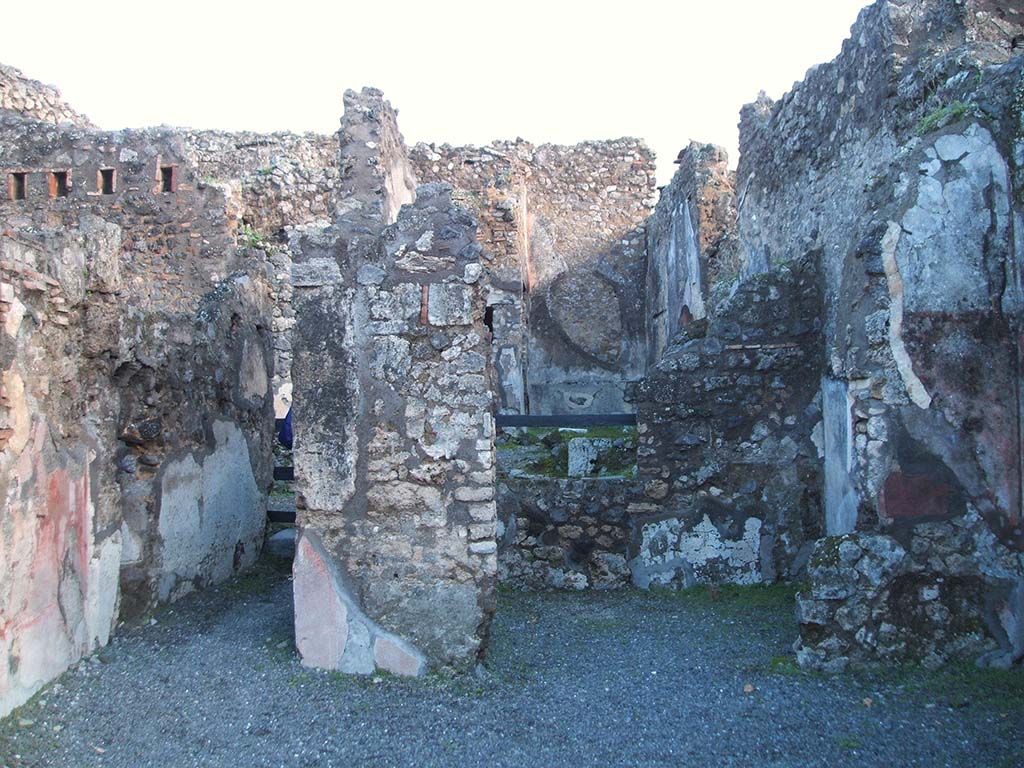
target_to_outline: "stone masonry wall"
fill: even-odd
[[[429,667],[465,668],[483,652],[494,607],[496,564],[493,432],[479,254],[474,216],[453,201],[450,186],[435,184],[420,187],[414,204],[398,207],[410,198],[412,178],[393,111],[378,91],[347,92],[340,151],[343,174],[335,205],[337,219],[329,230],[297,232],[293,238],[295,301],[299,321],[295,329],[295,422],[300,534],[295,570],[296,640],[305,665],[362,673],[380,669],[398,674],[419,675]]]
[[[631,585],[631,576],[627,561],[631,527],[626,508],[639,491],[634,481],[627,479],[569,479],[536,477],[524,478],[501,478],[498,485],[499,549],[498,557],[499,579],[504,586],[520,589],[611,589]]]
[[[28,78],[19,70],[11,66],[0,64],[0,110],[9,110],[44,122],[55,124],[68,123],[84,127],[93,127],[88,118],[71,108],[63,99],[60,93],[56,88]]]
[[[8,113],[0,116],[0,163],[9,191],[4,196],[4,211],[15,227],[73,228],[84,210],[120,226],[126,233],[122,279],[136,303],[147,307],[196,308],[200,296],[238,264],[234,261],[238,203],[229,189],[202,181],[194,167],[188,166],[181,135],[168,129],[108,132],[52,126]],[[10,186],[14,173],[25,173],[25,201],[11,201]],[[161,168],[173,169],[174,192],[162,192]],[[66,173],[66,196],[59,195],[53,173]],[[113,192],[106,194],[102,191],[101,172],[111,172]]]
[[[174,137],[161,132],[112,134],[54,126],[7,113],[0,119],[0,171],[26,173],[26,199],[0,201],[0,364],[3,380],[0,414],[0,607],[0,713],[7,713],[85,653],[106,642],[117,618],[223,578],[253,562],[261,544],[271,467],[270,318],[269,290],[262,253],[235,252],[228,199],[217,189],[200,187],[180,160]],[[159,191],[160,165],[176,166],[178,186],[174,194]],[[115,193],[103,194],[94,187],[101,167],[115,170]],[[67,195],[50,182],[53,169],[68,172]]]
[[[291,404],[291,330],[295,322],[295,314],[291,304],[291,255],[287,246],[286,228],[319,222],[326,224],[332,217],[332,201],[339,176],[336,135],[235,132],[187,130],[183,136],[186,158],[199,177],[210,183],[227,184],[239,201],[242,240],[267,252],[273,271],[273,314],[275,415],[283,419]]]
[[[279,133],[265,134],[247,132],[189,131],[183,137],[187,159],[202,180],[237,183],[241,194],[243,223],[265,237],[277,238],[285,227],[330,220],[331,215],[330,203],[338,177],[337,158],[337,137],[333,135]]]
[[[463,193],[465,202],[473,208],[478,222],[477,237],[484,269],[483,282],[488,310],[486,318],[489,333],[497,411],[502,413],[523,414],[527,412],[526,370],[527,336],[525,293],[526,278],[523,254],[528,251],[525,204],[525,175],[510,147],[495,145],[482,148],[441,146],[418,144],[410,150],[410,158],[420,179],[444,181]]]
[[[635,393],[638,417],[638,478],[644,492],[629,505],[634,534],[630,549],[632,577],[638,586],[748,583],[799,578],[814,540],[820,536],[819,455],[809,436],[821,410],[816,400],[820,367],[819,297],[813,261],[744,282],[709,318],[686,325],[673,339],[661,361],[648,374]]]
[[[294,325],[290,281],[290,254],[281,239],[285,225],[298,225],[331,218],[331,198],[337,179],[336,136],[238,133],[168,129],[98,133],[51,128],[40,133],[33,122],[11,115],[5,124],[8,140],[7,156],[0,159],[6,170],[26,172],[28,200],[53,199],[45,214],[51,218],[69,212],[68,224],[86,199],[95,205],[97,214],[130,228],[134,236],[132,267],[138,269],[133,289],[142,300],[195,301],[203,285],[226,275],[223,257],[236,239],[269,252],[273,279],[274,390],[278,415],[283,416],[290,403],[291,378],[290,328]],[[51,198],[52,170],[68,173],[68,198]],[[184,252],[196,257],[191,268],[203,271],[191,282],[178,259],[164,260],[164,254]],[[115,170],[114,195],[99,194],[97,175],[101,167]],[[175,193],[158,193],[160,167],[174,167]]]
[[[652,153],[637,139],[604,142],[586,142],[575,146],[533,145],[526,142],[498,142],[483,148],[418,145],[411,156],[421,179],[439,179],[471,193],[484,219],[515,223],[517,232],[500,225],[498,237],[486,238],[506,245],[494,270],[497,284],[511,295],[491,304],[509,308],[510,342],[498,350],[504,391],[518,386],[512,351],[522,342],[525,356],[521,366],[527,413],[618,413],[627,407],[623,398],[626,383],[642,376],[644,361],[643,303],[644,223],[654,203],[654,165]],[[513,281],[518,278],[522,286],[521,310]],[[518,266],[504,259],[514,253]]]
[[[709,294],[713,286],[729,286],[739,273],[739,251],[736,228],[735,174],[728,169],[728,155],[720,147],[692,142],[677,158],[678,169],[671,183],[662,189],[659,201],[647,224],[646,325],[647,364],[651,367],[660,360],[669,341],[683,324],[707,317],[717,299]]]
[[[938,663],[957,655],[987,653],[986,659],[1002,664],[1024,657],[1021,497],[1021,274],[1024,258],[1020,189],[1022,62],[1019,54],[1024,13],[1018,4],[991,0],[903,2],[878,2],[863,11],[837,60],[817,68],[777,104],[763,99],[743,110],[738,178],[740,232],[747,274],[777,268],[796,255],[819,250],[823,285],[825,369],[821,385],[825,539],[810,560],[811,589],[800,597],[801,664],[836,668],[865,659],[907,657]]]

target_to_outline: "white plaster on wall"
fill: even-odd
[[[856,524],[858,502],[852,481],[854,469],[854,441],[852,418],[852,401],[846,381],[827,378],[822,379],[821,387],[823,415],[825,507],[826,531],[827,535],[839,535],[853,531]]]
[[[247,442],[241,430],[233,422],[218,420],[213,424],[214,450],[198,463],[192,454],[167,463],[161,481],[158,566],[158,595],[161,600],[175,599],[191,590],[195,579],[210,583],[222,581],[233,573],[235,548],[239,541],[245,547],[240,568],[252,563],[257,556],[264,523],[265,510],[252,471]]]
[[[318,536],[307,529],[300,535],[294,566],[294,588],[296,644],[304,666],[356,674],[368,674],[379,669],[398,675],[415,676],[423,674],[427,666],[425,657],[408,642],[380,627],[361,611],[344,586],[341,578]]]
[[[912,401],[920,408],[927,409],[931,404],[931,397],[913,369],[913,364],[903,342],[902,336],[904,305],[904,286],[896,259],[896,251],[903,231],[897,222],[890,222],[882,242],[882,258],[887,280],[890,302],[890,315],[888,336],[891,351],[898,371]]]
[[[643,588],[660,581],[671,581],[678,570],[691,570],[696,583],[708,583],[714,580],[719,570],[727,571],[726,582],[740,584],[753,584],[763,581],[759,565],[762,521],[752,517],[745,521],[743,533],[739,539],[724,539],[706,513],[700,522],[688,529],[680,518],[670,518],[645,524],[642,529],[639,553],[631,564],[635,583]],[[716,574],[709,572],[713,567]]]

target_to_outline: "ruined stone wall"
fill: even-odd
[[[263,236],[277,239],[284,227],[329,220],[331,215],[330,203],[338,177],[337,158],[337,135],[277,133],[265,134],[247,132],[189,131],[183,135],[186,158],[201,180],[238,183],[241,196],[243,223]]]
[[[486,641],[494,602],[496,563],[492,395],[489,385],[480,258],[473,215],[453,201],[450,187],[439,184],[420,186],[414,204],[398,209],[411,198],[412,175],[392,110],[378,91],[347,92],[340,151],[343,174],[334,206],[339,215],[330,229],[297,231],[293,237],[295,301],[295,424],[300,536],[295,567],[296,641],[305,665],[363,673],[381,669],[398,674],[422,674],[428,666],[462,668],[474,664]]]
[[[273,300],[274,376],[275,415],[283,419],[291,404],[291,331],[296,320],[291,303],[291,255],[287,246],[285,228],[321,222],[326,224],[333,215],[332,202],[339,176],[337,135],[236,132],[187,130],[183,135],[185,156],[200,178],[208,183],[225,184],[238,199],[242,241],[266,251],[272,266]]]
[[[815,247],[823,247],[831,281],[857,236],[855,226],[876,183],[886,175],[897,149],[912,133],[922,117],[951,103],[935,90],[952,77],[966,79],[986,63],[1006,60],[1016,49],[1010,49],[1021,22],[1021,11],[1012,4],[995,0],[927,0],[877,2],[862,11],[838,58],[810,69],[806,78],[775,103],[763,95],[741,111],[739,164],[736,183],[745,271],[758,273]],[[788,216],[784,227],[775,212],[791,212],[803,206],[803,218]]]
[[[0,110],[8,110],[44,122],[53,124],[68,123],[84,127],[93,127],[88,118],[71,108],[63,99],[60,93],[56,88],[28,78],[19,70],[8,65],[0,64]]]
[[[1024,592],[1021,514],[1020,354],[1023,244],[1020,237],[1021,74],[1022,8],[1009,2],[928,0],[921,2],[879,2],[864,10],[837,60],[816,68],[776,105],[762,99],[743,111],[738,179],[740,231],[747,274],[773,269],[813,249],[819,249],[824,298],[826,368],[822,387],[825,531],[839,538],[823,540],[810,563],[811,589],[801,597],[801,663],[834,668],[865,658],[912,656],[937,664],[949,657],[992,650],[1001,664],[1024,655],[1021,596]]]
[[[480,246],[488,311],[486,317],[490,341],[497,410],[502,413],[527,414],[526,385],[526,350],[528,331],[526,324],[524,293],[526,279],[523,255],[527,250],[525,211],[525,176],[512,146],[494,145],[482,148],[425,145],[421,143],[411,149],[410,158],[419,179],[440,180],[463,192],[465,202],[473,208],[478,222],[477,239]]]
[[[295,322],[295,314],[291,304],[291,256],[286,243],[285,228],[321,222],[325,224],[332,216],[332,201],[339,176],[336,135],[234,132],[186,130],[181,133],[186,162],[196,170],[197,177],[205,183],[226,187],[236,201],[236,213],[240,221],[239,237],[242,242],[267,252],[272,268],[273,293],[274,379],[275,414],[283,419],[291,404],[291,330]]]
[[[739,257],[734,186],[736,176],[728,167],[728,157],[724,149],[712,145],[693,142],[677,157],[676,163],[680,166],[669,185],[662,189],[658,204],[647,222],[646,327],[647,363],[651,367],[660,360],[669,341],[683,324],[706,317],[716,300],[711,294],[712,287],[729,285],[739,275]]]
[[[420,179],[439,179],[475,194],[484,221],[497,220],[516,227],[500,228],[501,240],[510,245],[499,258],[501,283],[510,287],[498,306],[508,306],[510,342],[502,347],[506,368],[500,380],[512,382],[513,352],[518,343],[525,357],[522,367],[526,409],[533,413],[611,413],[626,409],[623,393],[627,382],[641,377],[645,358],[643,329],[645,221],[654,203],[654,155],[638,140],[623,139],[605,142],[586,142],[575,146],[533,145],[526,142],[497,142],[483,149],[419,145],[412,156]],[[517,277],[523,286],[521,300],[512,286]],[[518,261],[518,271],[505,256],[514,253]],[[499,197],[490,189],[506,190]]]
[[[159,129],[133,131],[76,133],[54,128],[38,131],[35,123],[11,116],[6,125],[7,143],[0,150],[3,170],[26,172],[27,202],[49,201],[45,207],[33,211],[37,226],[62,216],[69,227],[82,206],[92,205],[94,213],[131,230],[134,239],[128,244],[131,290],[141,301],[171,304],[195,301],[209,281],[223,278],[236,266],[224,260],[236,241],[268,252],[271,264],[275,375],[272,384],[277,414],[283,417],[290,403],[290,332],[295,316],[290,304],[290,256],[277,231],[287,223],[299,224],[328,217],[336,175],[336,150],[328,155],[326,145],[336,148],[336,137],[245,134]],[[101,195],[97,176],[101,167],[114,170],[114,194]],[[67,172],[68,197],[54,197],[52,171]],[[162,192],[161,168],[172,167],[174,193]]]
[[[270,304],[263,252],[235,253],[227,198],[216,189],[193,186],[194,176],[179,163],[176,193],[159,192],[159,168],[179,161],[173,137],[160,133],[104,133],[57,128],[8,114],[0,121],[0,169],[26,173],[25,199],[0,201],[0,301],[4,323],[0,354],[3,371],[0,543],[0,707],[4,714],[85,653],[106,642],[116,618],[222,579],[255,561],[261,544],[271,467]],[[115,169],[115,193],[107,195],[95,190],[97,170]],[[53,169],[68,172],[67,196],[49,184]]]
[[[208,289],[194,313],[152,313],[127,319],[136,343],[134,357],[118,362],[113,376],[120,389],[120,441],[127,449],[118,452],[118,467],[125,519],[123,524],[122,589],[128,611],[134,613],[224,579],[254,563],[260,551],[266,514],[266,494],[272,479],[273,414],[270,381],[271,365],[270,291],[261,268],[235,273]]]
[[[742,282],[708,319],[692,322],[676,334],[659,364],[652,369],[635,391],[638,420],[638,478],[644,491],[629,505],[634,534],[629,550],[633,581],[640,586],[747,583],[798,578],[809,554],[809,543],[820,537],[820,460],[810,434],[821,410],[816,400],[821,366],[819,300],[814,261]]]
[[[0,117],[0,165],[7,183],[4,212],[15,228],[73,228],[85,210],[126,230],[122,279],[135,302],[150,307],[195,308],[200,297],[212,283],[225,277],[238,263],[233,261],[238,203],[227,188],[202,181],[195,168],[187,164],[181,134],[165,129],[102,132],[60,128],[10,114]],[[11,187],[14,173],[24,173],[25,201],[14,201]],[[174,192],[162,192],[161,168],[172,168]],[[66,196],[57,195],[55,171],[66,174]],[[112,194],[102,193],[102,173],[105,169],[112,173]]]
[[[519,589],[610,589],[626,587],[632,583],[627,560],[631,528],[627,508],[640,491],[633,480],[622,478],[598,479],[576,479],[533,477],[506,477],[498,483],[498,553],[499,581],[506,586]]]
[[[531,409],[538,413],[619,412],[627,409],[623,396],[625,383],[640,378],[644,368],[644,281],[645,221],[653,205],[655,173],[653,154],[639,141],[626,139],[615,142],[588,142],[572,147],[541,146],[533,153],[528,189],[529,250],[527,260],[528,320],[531,336],[527,369]]]

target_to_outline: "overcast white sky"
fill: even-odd
[[[164,124],[206,128],[332,132],[337,129],[343,89],[378,86],[400,112],[400,126],[407,140],[478,144],[520,136],[536,143],[639,136],[658,153],[660,181],[671,178],[674,155],[692,139],[725,145],[735,165],[738,111],[762,89],[777,99],[814,64],[834,58],[865,0],[636,0],[614,3],[557,0],[322,3],[304,0],[282,2],[200,0],[84,2],[80,0],[33,0],[6,3],[0,60],[23,70],[27,76],[57,85],[70,103],[106,129]]]

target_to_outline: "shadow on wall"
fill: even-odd
[[[484,148],[416,145],[411,154],[421,179],[441,179],[466,192],[467,201],[479,211],[489,305],[492,309],[492,351],[499,380],[499,404],[504,413],[618,413],[629,409],[623,397],[626,383],[638,379],[643,373],[643,273],[646,220],[655,195],[653,157],[640,141],[624,139],[606,142],[591,142],[569,147],[501,141]]]

